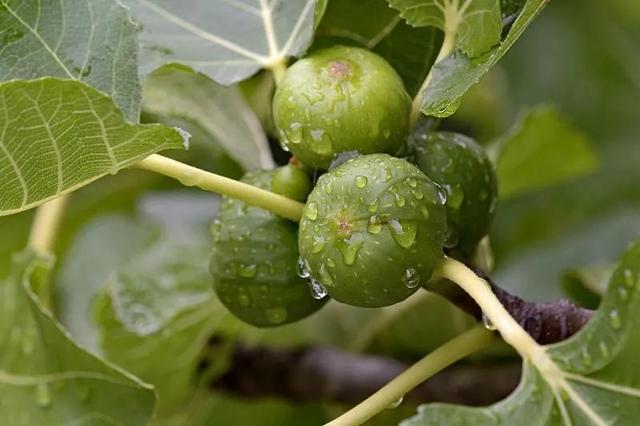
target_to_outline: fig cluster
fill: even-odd
[[[277,326],[301,319],[320,309],[328,299],[360,307],[380,307],[400,302],[428,284],[446,254],[467,262],[491,226],[497,195],[495,171],[483,148],[465,135],[419,128],[409,130],[410,99],[399,76],[384,59],[365,49],[338,46],[315,52],[298,61],[287,70],[276,91],[273,102],[274,122],[282,145],[294,155],[292,163],[270,171],[250,171],[242,180],[305,204],[299,225],[267,211],[227,197],[223,202],[219,216],[213,227],[214,243],[211,264],[214,288],[221,302],[240,319],[259,327]]]

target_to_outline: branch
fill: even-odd
[[[496,285],[487,275],[479,271],[474,272],[489,283],[494,293],[508,312],[523,329],[539,344],[549,344],[558,342],[569,338],[583,327],[593,315],[594,311],[580,307],[564,299],[546,303],[527,302]],[[448,281],[440,280],[430,289],[448,300],[478,320],[482,319],[482,311],[472,298],[458,286]]]
[[[213,389],[250,398],[279,397],[295,401],[329,401],[347,404],[359,403],[404,371],[408,366],[396,360],[378,356],[355,354],[327,347],[313,347],[298,349],[279,349],[260,346],[236,345],[229,370],[210,385]],[[504,398],[516,387],[520,376],[520,362],[497,365],[469,365],[452,367],[439,373],[407,394],[404,399],[422,403],[436,401],[470,405],[486,405]]]

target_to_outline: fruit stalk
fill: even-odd
[[[176,179],[186,186],[195,186],[204,190],[210,191],[246,202],[248,204],[266,209],[280,216],[293,221],[300,221],[304,204],[266,190],[229,178],[209,172],[188,165],[159,155],[154,154],[137,163],[133,167],[140,169],[155,172]]]
[[[37,210],[32,224],[29,238],[28,247],[41,254],[45,254],[51,251],[58,230],[60,226],[65,207],[70,196],[67,193],[40,206]]]
[[[493,340],[493,334],[481,327],[476,326],[451,340],[429,354],[388,383],[364,401],[339,417],[328,423],[324,426],[348,426],[362,424],[378,413],[391,406],[396,402],[401,400],[406,393],[440,371],[459,360],[471,354],[488,346]]]

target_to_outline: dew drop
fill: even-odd
[[[368,181],[367,177],[365,176],[360,175],[355,178],[355,183],[356,187],[361,189],[365,187],[367,185]]]
[[[497,330],[497,327],[496,327],[485,313],[483,313],[482,316],[482,320],[484,327],[488,330],[493,331]]]
[[[296,144],[300,143],[302,139],[302,133],[303,131],[302,124],[297,122],[293,122],[289,127],[286,131],[285,129],[287,140],[292,143]]]
[[[385,166],[384,173],[385,173],[384,178],[385,182],[386,182],[390,181],[393,177],[393,174],[390,168],[386,167]]]
[[[326,182],[328,183],[324,186],[324,190],[326,194],[331,194],[333,191],[333,186],[331,182]]]
[[[319,276],[320,280],[323,284],[327,286],[331,286],[333,283],[333,278],[326,268],[324,264],[321,264],[320,268],[319,269]]]
[[[400,194],[395,193],[395,202],[396,206],[401,207],[403,207],[406,203],[406,199]]]
[[[269,322],[273,324],[281,324],[286,320],[287,316],[287,309],[279,307],[277,308],[266,309],[265,313],[266,317]]]
[[[305,216],[310,220],[314,221],[317,219],[318,215],[318,207],[317,203],[312,201],[313,202],[308,203],[305,210]]]
[[[446,191],[441,187],[439,186],[437,187],[439,200],[442,205],[444,205],[447,201],[447,195]]]
[[[626,302],[628,299],[628,294],[627,290],[623,287],[618,287],[617,291],[618,295],[619,298],[621,302]]]
[[[603,357],[608,358],[610,355],[609,349],[607,344],[603,341],[602,340],[599,344],[599,349]]]
[[[424,198],[424,194],[419,190],[412,190],[412,193],[414,197],[418,200],[422,200]]]
[[[380,199],[376,198],[369,202],[367,206],[367,210],[372,213],[374,213],[378,210],[379,206],[379,200]]]
[[[238,304],[242,307],[247,307],[251,306],[251,300],[249,296],[244,292],[243,292],[239,294],[237,300]]]
[[[622,325],[621,317],[620,316],[618,311],[614,309],[609,312],[609,319],[611,327],[615,329],[619,329]]]
[[[342,254],[344,263],[349,266],[354,265],[357,254],[363,244],[363,240],[356,240],[355,241],[353,237],[346,241],[342,241],[339,245],[339,249]]]
[[[407,178],[406,183],[412,188],[416,188],[418,183],[416,179],[411,177],[409,178]]]
[[[428,208],[424,206],[422,206],[421,211],[422,214],[425,221],[426,221],[429,219],[430,215]]]
[[[409,288],[414,288],[418,286],[419,284],[419,276],[417,272],[414,268],[408,268],[405,272],[403,279],[404,284]]]
[[[625,269],[624,272],[624,279],[625,285],[629,288],[630,288],[634,287],[635,283],[635,281],[631,270],[629,269]]]
[[[316,235],[315,237],[314,235],[314,240],[311,247],[311,251],[314,255],[323,251],[326,245],[326,244],[325,240],[321,237]]]
[[[367,226],[367,231],[372,234],[379,234],[382,229],[382,224],[378,221],[376,216],[372,216],[369,220],[369,222]]]
[[[322,299],[328,295],[326,288],[318,281],[313,278],[311,278],[309,282],[310,289],[312,297],[317,300],[318,300]]]
[[[258,269],[258,268],[257,264],[240,264],[238,267],[238,275],[244,278],[252,278],[256,276]]]
[[[582,360],[584,365],[588,367],[590,367],[592,364],[592,359],[586,347],[585,346],[582,350],[581,355]]]
[[[417,233],[417,226],[415,222],[409,221],[393,219],[389,221],[389,226],[392,236],[398,245],[404,248],[409,248],[415,241]]]
[[[458,186],[454,186],[456,187],[451,188],[446,202],[447,202],[448,207],[456,209],[460,208],[464,199],[464,191]]]
[[[305,279],[309,278],[310,276],[309,268],[306,261],[302,258],[299,258],[296,267],[296,272],[299,277]]]
[[[401,397],[391,403],[387,406],[387,409],[394,409],[398,407],[398,406],[402,404],[404,398],[402,395]]]
[[[334,268],[336,266],[335,261],[331,258],[326,258],[326,262],[329,267]]]
[[[46,383],[41,383],[36,386],[36,401],[38,405],[42,408],[47,408],[51,406],[51,395],[49,387]]]

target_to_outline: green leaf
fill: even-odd
[[[358,0],[332,0],[328,5],[325,15],[317,29],[315,47],[338,44],[352,44],[370,49],[382,56],[392,65],[402,78],[409,94],[413,96],[418,90],[434,61],[442,40],[440,32],[434,27],[413,27],[404,22],[397,11],[390,8],[386,0],[368,0],[367,5],[367,13],[362,15],[362,2]],[[356,21],[353,16],[359,16]]]
[[[392,7],[398,9],[401,15],[410,25],[418,27],[425,26],[433,26],[445,32],[457,34],[456,45],[468,56],[472,58],[481,55],[499,43],[502,29],[502,20],[499,0],[387,0]]]
[[[528,26],[548,2],[548,0],[527,0],[522,11],[499,46],[476,58],[471,58],[463,53],[457,52],[433,66],[433,77],[426,91],[426,95],[422,103],[421,112],[438,117],[446,117],[451,115],[457,110],[463,96],[469,88],[478,82],[482,76],[494,66],[514,44]]]
[[[552,185],[590,173],[597,167],[597,157],[587,137],[565,120],[554,107],[542,105],[525,112],[518,121],[501,141],[496,170],[499,182],[500,196],[504,199]]]
[[[45,287],[54,262],[51,257],[40,257],[28,251],[15,255],[12,273],[0,286],[0,398],[2,405],[0,412],[0,423],[8,425],[68,425],[80,421],[84,423],[139,426],[146,423],[152,418],[155,397],[152,389],[147,385],[96,358],[75,344],[68,335],[39,302],[31,287]]]
[[[246,170],[258,168],[272,168],[274,164],[266,137],[258,120],[243,98],[238,88],[221,86],[206,76],[182,67],[166,66],[148,75],[143,82],[143,100],[142,107],[144,112],[158,116],[180,119],[188,122],[202,130],[208,137],[202,142],[214,149],[219,147]]]
[[[138,122],[140,95],[137,65],[137,27],[130,19],[126,9],[116,0],[70,0],[50,1],[22,0],[0,0],[0,81],[14,79],[31,79],[47,76],[83,81],[111,96],[130,122]]]
[[[180,62],[208,75],[221,84],[229,85],[247,78],[260,69],[275,66],[288,57],[302,54],[310,42],[312,36],[315,10],[315,0],[237,0],[206,2],[195,0],[185,0],[178,2],[171,0],[123,0],[131,9],[134,17],[142,25],[141,42],[141,60],[143,72],[150,71],[168,62]]]
[[[416,416],[402,423],[403,426],[418,426],[442,424],[477,425],[532,425],[635,425],[640,414],[640,360],[637,355],[637,349],[640,344],[640,316],[636,315],[640,307],[640,243],[635,243],[623,256],[610,281],[606,295],[598,311],[586,326],[570,339],[555,345],[536,348],[536,357],[528,356],[524,363],[523,378],[518,388],[506,399],[489,407],[473,408],[442,404],[423,405]]]
[[[81,187],[109,173],[113,173],[157,151],[172,148],[182,148],[187,142],[187,135],[179,130],[159,125],[134,125],[126,123],[111,99],[81,82],[46,78],[32,81],[11,81],[0,84],[0,216],[16,213],[36,206],[44,202]]]

